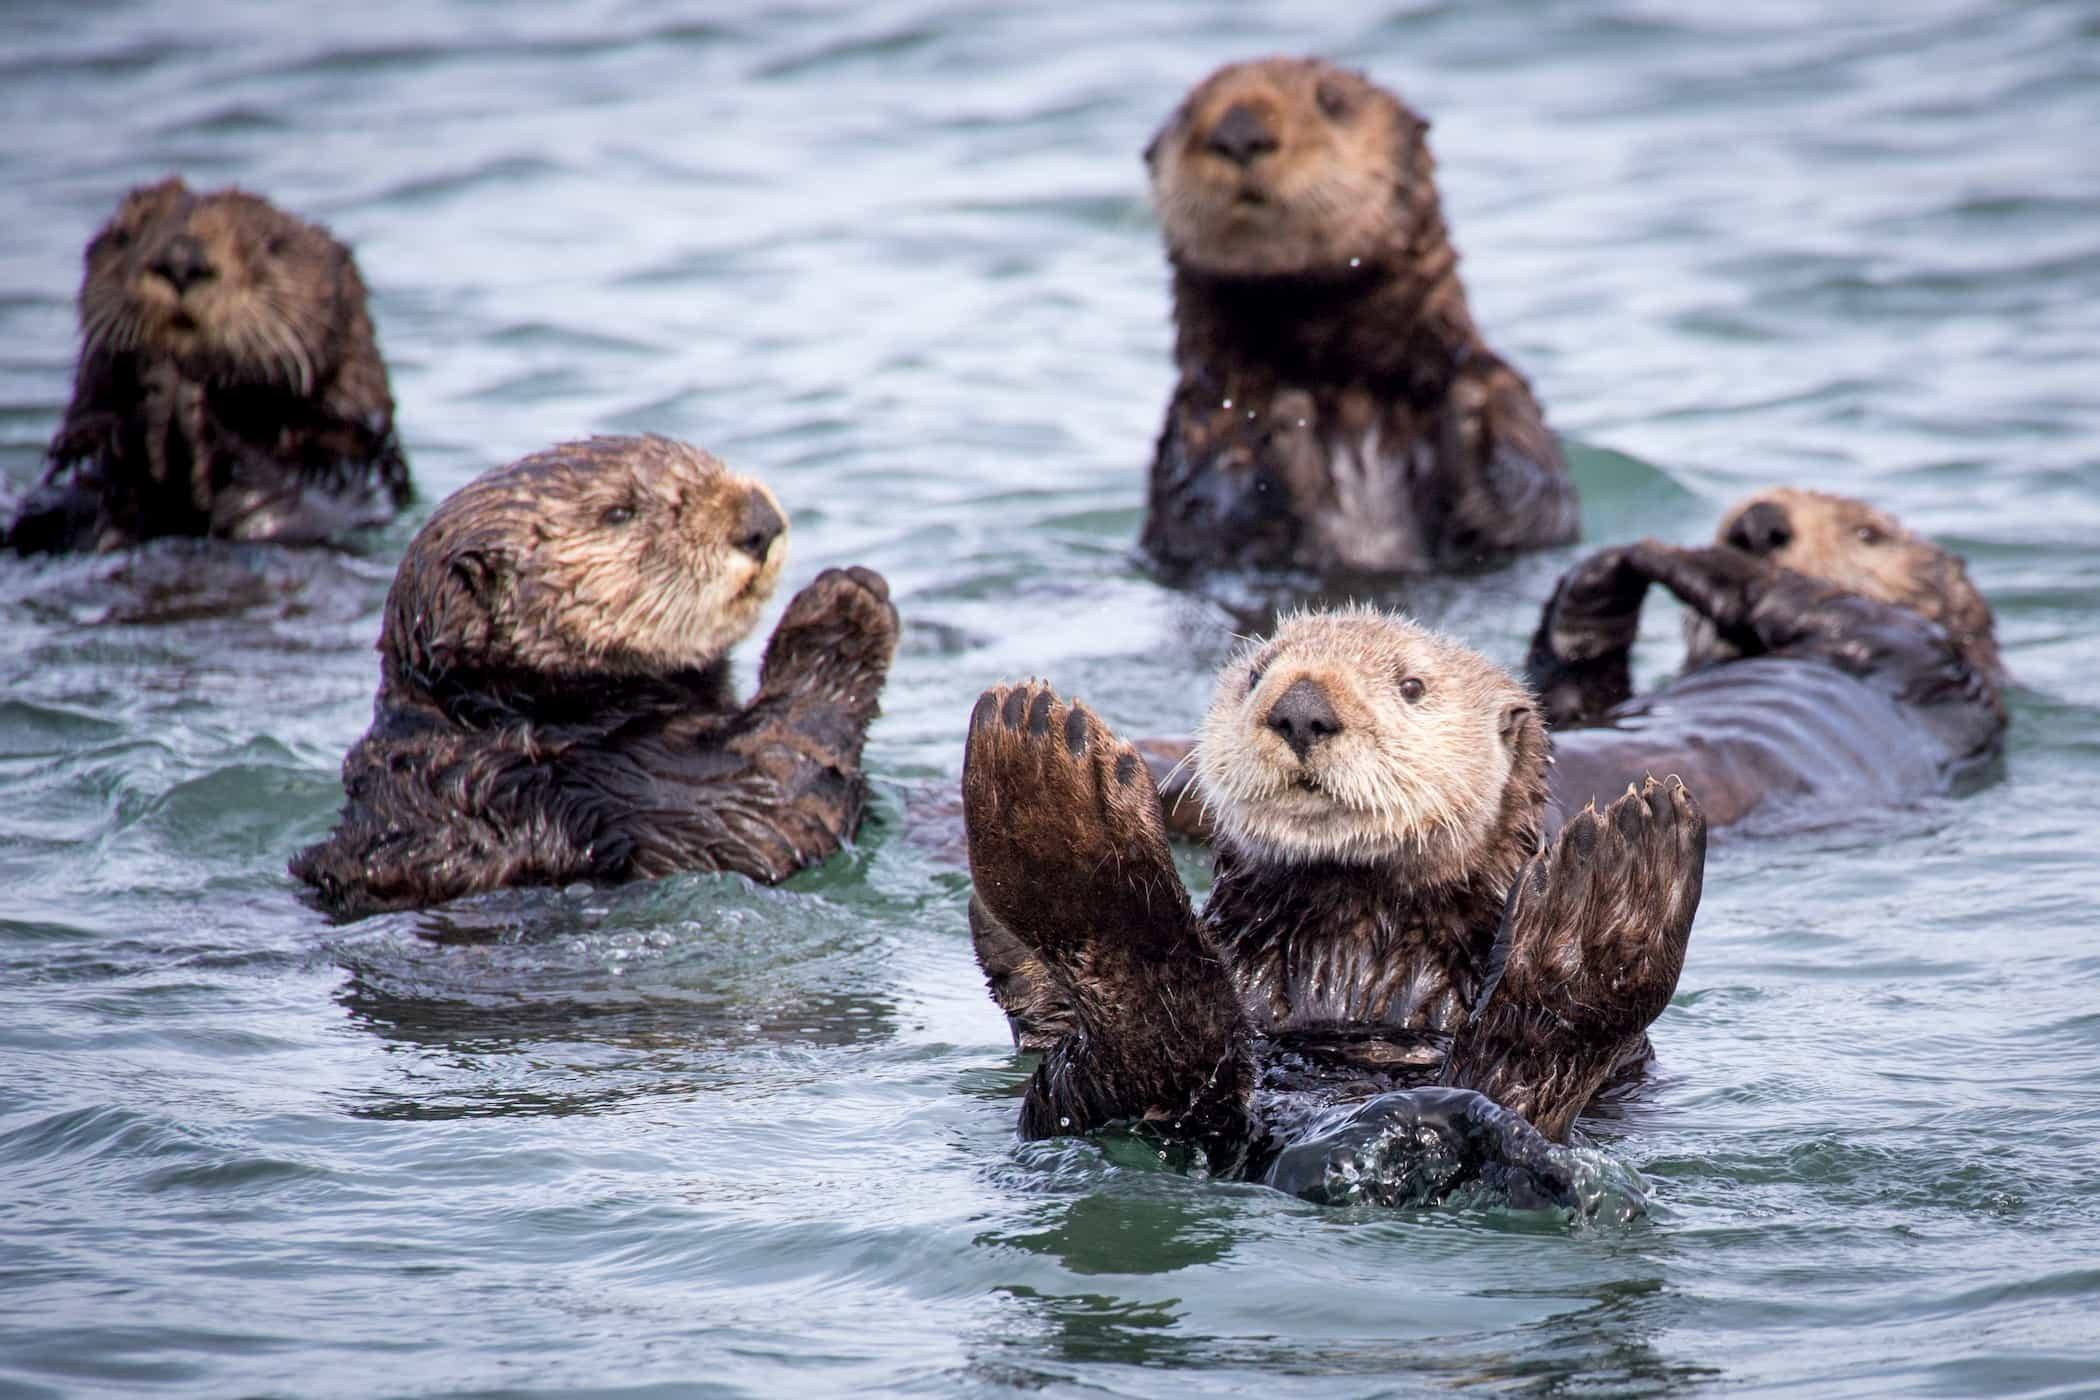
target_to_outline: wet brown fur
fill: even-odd
[[[2005,725],[2003,674],[1991,611],[1957,558],[1860,500],[1779,487],[1742,501],[1723,518],[1713,547],[1683,550],[1652,541],[1600,551],[1568,572],[1544,610],[1526,665],[1555,730],[1554,797],[1558,813],[1615,790],[1642,771],[1676,772],[1691,785],[1717,828],[1755,817],[1766,823],[1915,801],[1997,756]],[[1646,696],[1632,695],[1630,661],[1642,604],[1651,583],[1667,587],[1686,607],[1687,663],[1682,677]]]
[[[1178,383],[1154,459],[1143,548],[1170,573],[1226,568],[1405,572],[1460,565],[1575,538],[1577,502],[1558,447],[1524,378],[1488,349],[1471,317],[1440,207],[1423,119],[1361,75],[1315,59],[1273,59],[1222,68],[1193,89],[1146,150],[1174,283]]]
[[[411,483],[395,432],[387,373],[376,344],[364,286],[349,250],[323,230],[237,188],[198,195],[175,178],[132,191],[87,247],[79,307],[82,341],[72,400],[48,453],[46,474],[9,526],[7,542],[20,552],[118,549],[164,534],[310,543],[389,519],[409,500]]]
[[[1022,1112],[1024,1136],[1089,1131],[1123,1119],[1199,1142],[1214,1164],[1264,1150],[1258,1085],[1353,1095],[1435,1076],[1515,1106],[1559,1138],[1613,1066],[1644,1050],[1646,1028],[1674,990],[1703,869],[1703,825],[1680,785],[1653,785],[1582,817],[1545,853],[1538,837],[1546,790],[1546,735],[1525,689],[1473,652],[1401,620],[1362,611],[1295,618],[1223,669],[1207,730],[1206,799],[1220,810],[1217,876],[1204,914],[1194,916],[1170,860],[1156,791],[1143,758],[1084,708],[1035,683],[987,691],[973,715],[963,781],[979,945],[1004,949],[1008,977],[992,984],[1020,1035],[1049,1045]],[[1335,690],[1313,712],[1339,723],[1312,739],[1277,723],[1304,681]],[[1431,791],[1486,776],[1486,792]],[[1507,901],[1524,879],[1552,893]],[[1331,838],[1329,824],[1383,839]],[[1266,785],[1257,768],[1289,779]]]
[[[382,675],[372,727],[343,763],[347,804],[336,832],[293,858],[291,871],[346,914],[430,904],[498,886],[650,877],[691,870],[730,870],[773,883],[833,852],[856,831],[868,797],[859,756],[897,640],[897,617],[881,577],[865,569],[827,570],[795,597],[767,646],[756,696],[740,705],[731,688],[726,653],[754,627],[786,556],[786,521],[766,488],[685,444],[651,436],[570,442],[486,474],[443,502],[411,544],[389,593],[381,639]]]

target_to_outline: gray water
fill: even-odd
[[[1508,5],[971,8],[902,1],[719,14],[659,5],[13,3],[0,16],[0,474],[26,482],[68,394],[79,249],[125,188],[170,172],[259,189],[353,241],[368,279],[425,510],[480,469],[573,434],[651,429],[691,438],[772,482],[795,520],[789,584],[853,560],[888,574],[909,627],[869,754],[881,815],[855,850],[773,892],[729,878],[501,896],[439,912],[334,926],[299,902],[282,864],[333,819],[339,759],[369,717],[379,602],[412,520],[352,556],[163,547],[129,559],[0,566],[0,1383],[6,1393],[1291,1393],[1791,1391],[2015,1395],[2100,1390],[2100,947],[2093,790],[2100,762],[2100,12],[2080,3]],[[1017,1144],[1018,1064],[969,959],[961,872],[905,830],[906,803],[954,782],[967,708],[985,682],[1045,673],[1133,732],[1191,724],[1234,622],[1217,606],[1155,587],[1132,562],[1145,466],[1169,385],[1167,295],[1136,152],[1185,87],[1219,61],[1279,50],[1324,52],[1364,66],[1427,112],[1476,310],[1496,346],[1531,374],[1578,467],[1589,539],[1699,536],[1737,494],[1779,480],[1865,494],[1962,551],[1998,610],[2018,684],[2004,770],[1975,793],[1718,849],[1651,1090],[1592,1138],[1646,1184],[1645,1219],[1587,1224],[1484,1207],[1336,1210],[1112,1161],[1091,1144]],[[1511,661],[1564,551],[1478,580],[1422,584],[1403,601]],[[1644,665],[1669,666],[1671,623],[1659,611]]]

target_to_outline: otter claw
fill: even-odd
[[[1016,687],[1007,694],[1001,709],[1002,721],[1008,730],[1017,730],[1021,727],[1028,703],[1026,688]]]

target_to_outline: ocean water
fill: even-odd
[[[26,483],[68,395],[79,249],[125,188],[169,173],[260,189],[353,242],[373,295],[424,511],[479,470],[573,434],[651,429],[690,438],[771,482],[795,519],[791,587],[830,563],[867,562],[890,577],[908,630],[870,751],[880,817],[855,850],[775,891],[720,877],[501,897],[336,926],[298,899],[283,861],[332,822],[340,756],[368,720],[379,604],[411,519],[352,555],[160,547],[129,558],[0,565],[0,1394],[36,1394],[1551,1393],[2063,1394],[2100,1391],[2100,836],[2100,16],[2086,3],[1113,6],[517,4],[390,0],[360,6],[17,0],[0,15],[0,477]],[[1042,673],[1135,733],[1186,728],[1239,619],[1150,582],[1133,560],[1145,467],[1169,386],[1167,288],[1136,153],[1185,88],[1224,59],[1311,50],[1360,64],[1433,117],[1445,195],[1479,320],[1540,391],[1585,489],[1587,539],[1698,538],[1741,492],[1781,480],[1864,494],[1962,551],[1997,608],[2016,684],[2004,767],[1978,790],[1895,813],[1837,812],[1815,832],[1719,845],[1653,1083],[1592,1141],[1645,1184],[1646,1216],[1584,1223],[1484,1206],[1327,1209],[1013,1134],[1022,1069],[970,963],[963,873],[905,819],[957,776],[963,720],[984,683]],[[1512,660],[1565,553],[1387,595]],[[1656,610],[1643,667],[1671,664],[1671,618]]]

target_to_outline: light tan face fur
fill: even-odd
[[[1224,67],[1195,87],[1146,150],[1154,199],[1169,251],[1181,265],[1214,275],[1260,277],[1346,271],[1354,259],[1367,263],[1405,245],[1412,231],[1411,210],[1435,205],[1428,158],[1421,141],[1427,125],[1390,94],[1358,74],[1317,59],[1272,59]],[[1249,152],[1248,136],[1257,133],[1254,145],[1273,139],[1274,148],[1239,160],[1229,152]]]
[[[711,454],[662,437],[595,439],[556,447],[481,477],[443,503],[413,544],[395,589],[417,574],[437,596],[432,645],[452,647],[452,664],[513,667],[539,672],[593,671],[627,675],[657,674],[708,665],[749,633],[776,584],[788,550],[786,519],[771,493],[755,480],[733,474]]]
[[[1519,734],[1536,725],[1531,695],[1505,672],[1472,649],[1395,615],[1360,608],[1287,617],[1269,641],[1250,645],[1220,672],[1211,709],[1199,730],[1197,757],[1203,799],[1223,842],[1260,860],[1364,862],[1405,859],[1436,875],[1476,870],[1501,816]],[[1303,680],[1323,693],[1339,727],[1300,756],[1274,726],[1277,706]]]
[[[139,352],[173,360],[190,376],[210,382],[274,385],[306,396],[331,372],[346,348],[337,343],[351,319],[340,300],[363,295],[347,251],[326,232],[278,209],[258,196],[231,189],[199,195],[174,178],[130,193],[88,247],[78,310],[87,353]]]
[[[1945,626],[1962,646],[1995,667],[1997,662],[1992,611],[1969,579],[1961,559],[1905,527],[1892,516],[1852,497],[1781,486],[1762,491],[1737,504],[1725,515],[1716,532],[1716,543],[1763,556],[1784,567],[1884,603],[1906,608]],[[1712,638],[1688,623],[1694,654]]]

